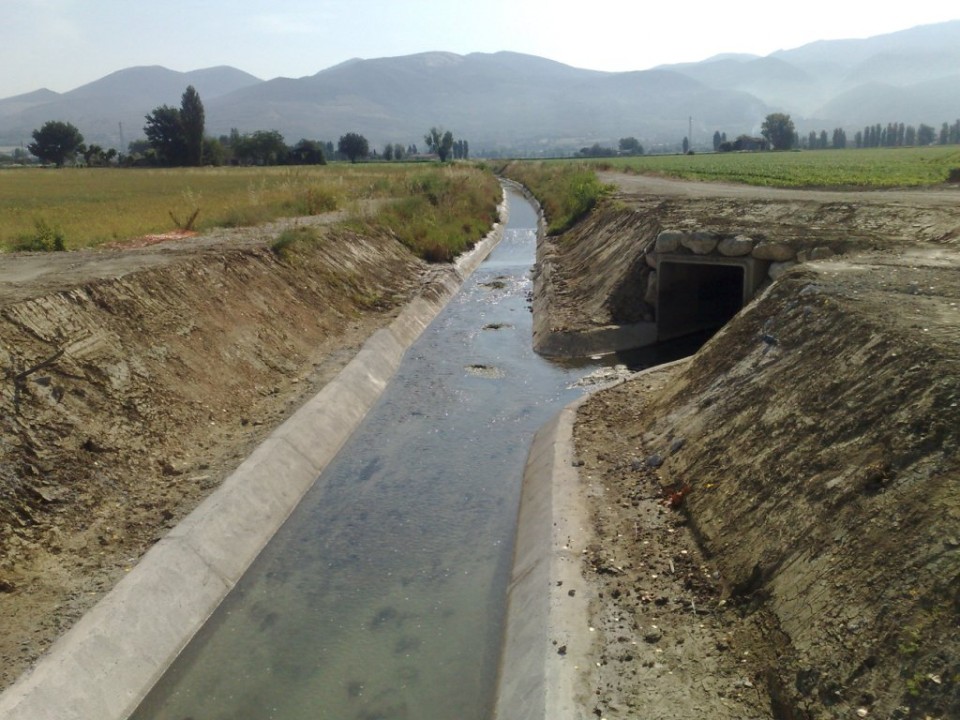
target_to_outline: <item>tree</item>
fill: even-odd
[[[406,153],[404,148],[400,143],[395,143],[393,147],[393,157],[398,161],[403,159]]]
[[[779,150],[788,150],[792,148],[796,141],[795,125],[788,114],[780,113],[773,113],[768,115],[763,122],[761,132],[762,136],[768,140],[774,149]]]
[[[456,140],[453,144],[453,155],[454,159],[462,159],[464,160],[469,159],[469,145],[467,140]]]
[[[205,114],[203,105],[197,92],[191,84],[186,89],[181,98],[180,119],[181,130],[183,134],[184,154],[185,165],[198,166],[203,163],[203,144],[205,121]]]
[[[326,165],[323,144],[320,142],[306,139],[302,139],[289,150],[289,158],[291,163],[305,165]]]
[[[644,151],[643,147],[637,139],[631,136],[632,137],[621,138],[619,141],[619,148],[620,154],[627,155],[643,155]]]
[[[245,134],[232,141],[235,159],[246,164],[263,165],[277,165],[287,162],[289,155],[289,150],[284,141],[282,134],[275,130],[267,131],[259,130],[249,135]]]
[[[605,147],[596,142],[593,146],[581,148],[578,154],[579,156],[588,157],[614,157],[617,153],[610,147]]]
[[[383,159],[388,162],[392,161],[394,158],[394,146],[390,143],[386,143],[383,150],[382,155]]]
[[[227,149],[220,139],[209,137],[203,138],[203,148],[202,155],[204,163],[214,166],[223,166],[227,161]]]
[[[933,143],[936,138],[936,130],[931,126],[922,123],[918,126],[917,133],[917,144],[920,146],[925,146],[933,144]]]
[[[34,142],[28,145],[29,152],[44,162],[53,162],[59,168],[63,166],[67,158],[74,156],[77,152],[83,152],[84,137],[75,126],[67,122],[55,121],[48,121],[41,128],[33,130],[32,135]]]
[[[443,128],[432,127],[424,137],[428,150],[438,155],[441,163],[446,161],[453,147],[454,141],[452,132],[448,131],[444,132]]]
[[[338,144],[338,152],[347,157],[351,163],[355,163],[357,159],[366,157],[369,153],[369,145],[367,139],[362,135],[357,133],[351,132],[340,137]]]
[[[100,145],[94,144],[88,147],[82,153],[87,166],[92,167],[100,167],[109,165],[112,160],[117,156],[117,151],[112,148],[105,151]]]
[[[687,154],[690,149],[690,143],[688,137],[684,136],[682,143],[682,150],[683,154]]]
[[[179,109],[164,105],[154,109],[146,118],[144,132],[150,145],[154,149],[161,163],[171,166],[177,166],[185,164],[187,151]]]

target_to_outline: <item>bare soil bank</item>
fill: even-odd
[[[553,274],[566,282],[553,296],[552,321],[585,328],[619,313],[616,282],[600,298],[590,286],[609,283],[652,232],[685,223],[831,246],[839,257],[793,267],[686,364],[602,391],[581,407],[575,432],[581,477],[592,500],[595,535],[583,561],[601,599],[593,610],[598,676],[589,690],[590,711],[603,718],[945,718],[960,717],[960,270],[957,206],[914,203],[910,207],[878,203],[877,194],[791,198],[698,198],[704,185],[683,200],[683,183],[664,194],[622,195],[620,208],[603,211],[554,243]]]
[[[0,403],[0,641],[0,686],[8,685],[103,594],[161,537],[228,475],[268,433],[339,371],[375,329],[386,325],[410,297],[428,284],[432,272],[391,237],[361,237],[344,230],[327,229],[316,247],[295,246],[281,259],[269,247],[283,223],[265,228],[226,232],[138,249],[47,255],[3,256],[5,282],[0,293],[0,366],[4,375]]]

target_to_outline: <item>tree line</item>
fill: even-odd
[[[303,138],[290,147],[277,130],[261,130],[242,134],[235,128],[228,134],[215,138],[205,135],[205,111],[197,90],[191,84],[183,93],[179,107],[163,105],[152,110],[145,118],[144,139],[129,143],[126,155],[120,156],[115,149],[104,150],[98,145],[85,146],[82,134],[73,124],[51,120],[31,133],[35,141],[28,146],[29,153],[60,168],[69,160],[77,161],[80,156],[88,166],[103,166],[118,163],[130,166],[158,166],[173,167],[211,165],[323,165],[330,159],[357,161],[367,158],[389,161],[398,161],[420,156],[416,145],[386,144],[381,155],[371,150],[368,140],[360,133],[350,132],[340,137],[338,143]],[[455,139],[452,132],[433,126],[424,138],[429,152],[437,155],[441,161],[470,158],[467,140]]]
[[[741,135],[732,141],[728,141],[726,134],[716,130],[713,136],[713,149],[718,152],[745,150],[763,150],[767,149],[788,150],[795,148],[816,149],[844,149],[850,147],[846,130],[842,128],[834,128],[830,134],[824,129],[820,131],[811,131],[803,138],[797,133],[790,115],[781,113],[772,113],[765,118],[761,131],[763,144],[758,143],[759,138],[754,138],[748,135]],[[854,134],[852,146],[858,149],[888,147],[912,147],[960,144],[960,118],[952,124],[943,122],[939,130],[922,122],[918,126],[902,123],[894,123],[869,125]]]

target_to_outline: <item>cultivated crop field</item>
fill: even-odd
[[[447,245],[456,253],[483,234],[494,220],[501,193],[496,179],[488,172],[466,165],[443,166],[402,164],[334,165],[315,167],[160,169],[14,169],[0,171],[0,251],[53,249],[54,240],[69,250],[189,228],[200,231],[214,227],[250,226],[281,217],[313,215],[343,209],[348,217],[358,218],[362,201],[384,200],[380,214],[369,221],[380,222],[397,231],[403,241],[421,254],[444,255]]]
[[[869,189],[929,186],[946,182],[951,172],[960,169],[960,147],[954,145],[917,148],[899,148],[830,150],[651,156],[597,160],[594,164],[601,168],[648,174],[656,174],[692,180],[736,182],[764,186],[804,188],[836,188]]]

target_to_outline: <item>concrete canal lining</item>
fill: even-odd
[[[590,603],[597,600],[595,589],[583,574],[583,553],[593,537],[586,495],[588,490],[575,464],[573,430],[578,408],[589,399],[589,394],[568,405],[535,435],[525,468],[512,573],[508,593],[508,604],[495,707],[495,720],[593,720],[591,688],[596,687],[595,638],[590,625]],[[685,358],[639,372],[634,377],[665,370],[689,361]]]
[[[0,696],[0,717],[9,720],[123,720],[129,716],[250,565],[363,419],[397,370],[404,353],[502,238],[501,222],[451,269],[437,272],[430,285],[387,328],[374,333],[344,370],[261,444],[222,485],[141,559],[134,569],[52,646],[36,665]],[[500,206],[501,221],[506,222],[506,199]]]

